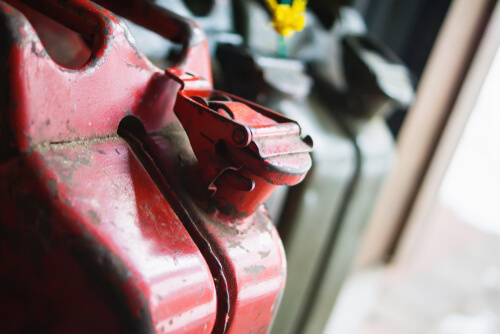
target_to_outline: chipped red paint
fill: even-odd
[[[88,0],[0,1],[0,211],[3,215],[0,225],[0,306],[6,321],[1,322],[0,332],[113,333],[266,333],[270,327],[285,284],[286,264],[282,244],[261,203],[278,184],[295,184],[302,179],[310,166],[310,142],[300,138],[300,129],[296,123],[268,110],[226,94],[232,103],[215,102],[223,93],[213,91],[207,45],[202,32],[191,22],[149,3],[137,0],[100,0],[96,2],[184,46],[178,64],[167,72],[154,66],[135,46],[125,24],[106,9]],[[58,52],[51,32],[74,44],[75,52]],[[196,118],[200,111],[205,112],[206,119]],[[49,22],[40,12],[54,20]]]

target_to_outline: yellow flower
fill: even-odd
[[[276,0],[266,0],[267,5],[273,16],[273,20],[272,24],[277,33],[285,37],[291,36],[294,32],[302,30],[305,24],[305,18],[304,14],[306,7],[307,0],[294,0],[292,5],[278,4]]]

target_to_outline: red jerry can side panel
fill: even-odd
[[[2,324],[9,331],[43,329],[51,332],[70,333],[113,333],[140,332],[175,333],[210,333],[215,320],[216,296],[212,277],[203,257],[175,214],[157,189],[147,173],[123,141],[115,138],[106,142],[51,145],[2,167],[0,188],[1,210],[3,217],[1,240],[2,257],[0,274],[8,291],[2,291],[3,309],[10,311],[7,323]]]

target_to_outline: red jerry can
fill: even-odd
[[[231,95],[213,90],[207,45],[202,31],[191,22],[151,3],[137,0],[120,1],[50,0],[1,0],[0,8],[0,333],[267,333],[278,308],[286,277],[286,263],[281,241],[262,204],[278,185],[292,185],[301,181],[311,166],[310,152],[312,145],[310,138],[301,138],[300,126],[288,118]],[[103,7],[142,25],[181,46],[176,65],[166,71],[154,66],[135,46],[133,39],[122,20]]]

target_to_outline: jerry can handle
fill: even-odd
[[[149,1],[139,0],[94,0],[94,2],[127,19],[159,35],[172,42],[183,45],[178,59],[176,67],[185,63],[189,52],[192,47],[202,44],[205,40],[204,34],[197,24],[185,17],[179,15]]]
[[[34,9],[48,17],[55,20],[63,25],[87,38],[95,37],[104,40],[105,36],[105,32],[103,31],[107,24],[105,17],[100,15],[100,9],[93,6],[91,2],[87,1],[62,1],[48,0],[44,1],[36,0],[21,0],[18,1]],[[6,1],[8,4],[10,1]]]
[[[178,59],[176,67],[185,63],[189,52],[189,48],[204,42],[204,36],[201,30],[192,21],[150,2],[138,0],[97,0],[93,1],[85,0],[67,0],[63,1],[55,0],[20,0],[20,2],[59,22],[68,28],[88,38],[97,38],[92,51],[93,55],[101,52],[104,48],[104,41],[113,33],[109,29],[109,19],[118,24],[118,20],[112,13],[120,15],[160,35],[171,42],[183,45]]]

